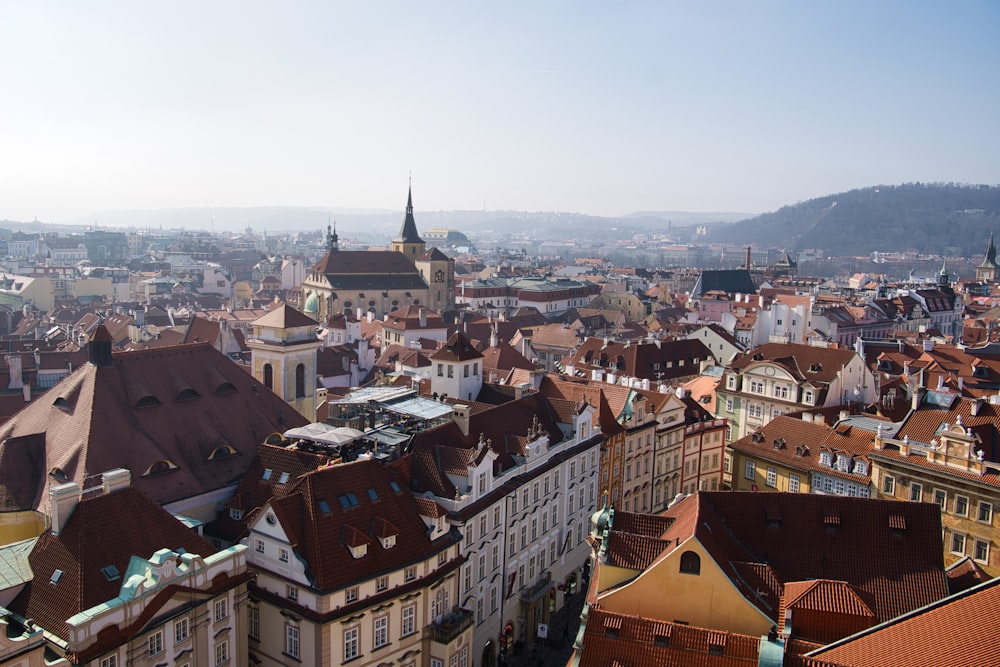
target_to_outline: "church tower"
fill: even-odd
[[[408,198],[404,220],[399,232],[392,242],[392,251],[403,253],[411,261],[415,261],[416,258],[424,253],[425,249],[425,243],[418,234],[413,214],[412,195],[412,186],[409,187],[408,194]]]
[[[996,251],[994,240],[993,233],[991,232],[984,259],[976,268],[976,280],[981,281],[990,282],[996,280],[997,276]]]
[[[316,336],[317,321],[286,304],[253,321],[253,336],[246,341],[251,351],[252,376],[284,400],[311,423],[316,421],[316,399],[317,351],[323,344]]]

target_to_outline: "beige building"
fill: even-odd
[[[462,562],[457,535],[446,520],[446,511],[432,500],[411,495],[405,478],[391,465],[365,460],[322,468],[298,478],[287,494],[267,502],[250,524],[246,542],[249,563],[257,574],[248,611],[251,662],[265,667],[311,665],[396,665],[407,667],[442,665],[471,665],[472,611],[459,607],[459,568]]]
[[[247,339],[247,345],[251,350],[253,376],[267,388],[273,391],[309,422],[316,421],[317,350],[323,345],[317,336],[317,322],[289,305],[284,304],[253,322],[253,336]]]

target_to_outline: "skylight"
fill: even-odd
[[[377,493],[374,488],[369,488],[367,491],[369,496],[372,501],[377,501],[378,497]]]
[[[390,488],[396,493],[400,493],[401,491],[400,486],[396,483],[397,482],[393,480],[389,482]]]
[[[279,478],[278,483],[281,484],[286,484],[288,481],[290,477],[290,473],[286,472],[282,472]]]
[[[52,574],[50,578],[50,584],[54,585],[58,584],[62,577],[64,573],[61,569],[55,569]]]
[[[108,580],[109,581],[114,581],[120,578],[120,573],[117,567],[113,565],[107,565],[109,566],[101,567],[101,571]]]
[[[266,468],[261,478],[265,481],[269,480],[271,476],[273,471],[269,468]]]
[[[319,508],[323,514],[330,514],[331,510],[329,505],[326,500],[320,500],[318,503]]]

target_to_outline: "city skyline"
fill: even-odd
[[[5,158],[0,164],[0,218],[65,222],[111,210],[200,207],[299,206],[397,210],[410,173],[420,210],[555,210],[614,216],[640,210],[765,212],[800,201],[858,187],[918,181],[1000,184],[1000,166],[991,155],[1000,135],[994,119],[1000,96],[990,83],[1000,50],[992,36],[1000,25],[1000,7],[992,3],[840,3],[830,6],[771,3],[749,6],[729,2],[697,7],[671,3],[505,5],[485,8],[452,3],[379,7],[310,2],[278,8],[264,3],[176,3],[163,7],[59,3],[0,5],[0,55],[16,66],[0,72],[0,141]]]

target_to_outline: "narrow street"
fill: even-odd
[[[580,623],[580,616],[586,595],[586,587],[571,596],[567,596],[567,600],[563,607],[554,612],[548,628],[548,637],[543,644],[534,649],[524,649],[519,652],[516,647],[512,655],[500,657],[498,664],[502,667],[552,667],[566,665],[572,653],[572,648]]]

